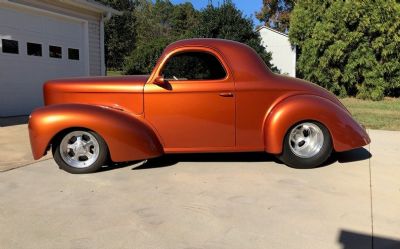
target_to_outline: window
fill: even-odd
[[[213,80],[222,79],[226,77],[226,73],[223,67],[219,61],[216,57],[209,53],[201,52],[184,52],[173,56],[166,64],[161,74],[165,76],[163,77],[168,80]]]
[[[68,48],[68,59],[73,60],[79,60],[79,49]]]
[[[30,56],[42,56],[42,46],[41,44],[31,43],[28,42],[27,45],[27,54]]]
[[[14,40],[4,39],[2,39],[2,51],[3,53],[18,54],[19,52],[19,50],[18,41]]]
[[[62,48],[57,46],[49,46],[49,56],[52,58],[62,58]]]

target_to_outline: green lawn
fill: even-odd
[[[389,130],[400,130],[400,98],[386,98],[381,101],[375,101],[361,100],[353,98],[345,98],[339,100],[346,106],[355,118],[358,121],[363,124],[368,128],[374,129]]]
[[[107,76],[118,76],[122,75],[122,71],[107,71]]]

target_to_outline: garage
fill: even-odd
[[[104,55],[103,28],[104,17],[103,13],[107,7],[97,4],[93,6],[101,9],[93,12],[93,16],[88,15],[88,10],[82,7],[94,7],[82,0],[82,6],[78,6],[79,1],[56,1],[52,3],[36,1],[36,5],[30,6],[24,4],[8,1],[0,1],[0,117],[8,116],[27,115],[35,108],[43,105],[42,94],[42,84],[49,79],[69,77],[104,75]],[[56,6],[58,11],[50,11]],[[65,7],[64,11],[59,7]],[[71,2],[69,7],[67,2]],[[76,13],[72,13],[74,9]]]

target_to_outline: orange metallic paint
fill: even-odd
[[[136,114],[141,114],[143,111],[143,87],[149,76],[144,75],[142,76],[106,77],[89,77],[69,79],[61,79],[47,82],[44,86],[45,105],[53,104],[70,103],[98,104],[100,99],[102,105],[111,106],[123,109]]]
[[[208,152],[264,151],[275,154],[281,154],[283,137],[290,127],[300,121],[311,120],[319,121],[327,127],[332,136],[334,149],[339,152],[367,145],[370,140],[364,129],[352,119],[351,115],[335,96],[317,85],[301,80],[272,73],[256,53],[246,45],[231,41],[215,39],[190,39],[176,42],[168,46],[162,54],[150,76],[99,77],[56,80],[46,83],[44,89],[46,107],[34,111],[30,120],[30,135],[33,154],[36,159],[42,156],[54,136],[64,129],[79,127],[90,129],[100,134],[106,140],[113,161],[123,161],[143,159],[158,156],[164,153]],[[215,55],[223,65],[227,73],[227,77],[221,80],[197,81],[164,81],[160,72],[169,57],[185,51],[203,51]]]
[[[136,116],[123,111],[101,106],[78,104],[59,104],[37,109],[32,114],[29,123],[30,138],[33,155],[36,160],[45,154],[45,151],[51,140],[58,134],[66,129],[77,128],[84,128],[94,131],[104,138],[109,148],[111,159],[116,162],[145,159],[159,156],[164,153],[162,147],[158,139],[153,130],[141,116]]]
[[[160,62],[153,76],[160,76],[160,72],[168,59],[174,54],[189,51],[201,51],[210,53],[216,56],[222,63],[227,74],[226,78],[219,80],[203,80],[187,81],[171,80],[162,84],[145,84],[144,99],[145,117],[157,130],[161,134],[163,145],[166,151],[170,150],[181,151],[188,148],[223,147],[235,147],[235,106],[234,83],[230,70],[221,57],[215,50],[203,47],[201,48],[188,46],[176,49],[165,55]]]
[[[358,123],[353,120],[348,112],[326,99],[313,95],[297,95],[285,99],[275,106],[267,117],[264,128],[266,151],[275,154],[281,153],[282,147],[282,142],[285,135],[289,129],[297,123],[308,120],[317,121],[325,125],[330,132],[332,139],[335,151],[339,152],[353,149],[361,144],[369,144],[370,140],[367,133]]]

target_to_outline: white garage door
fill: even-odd
[[[34,108],[43,105],[42,85],[47,80],[56,78],[88,75],[87,62],[87,58],[84,54],[84,50],[87,50],[85,39],[87,30],[85,27],[85,22],[30,10],[9,8],[0,6],[0,116],[8,116],[29,114]]]

